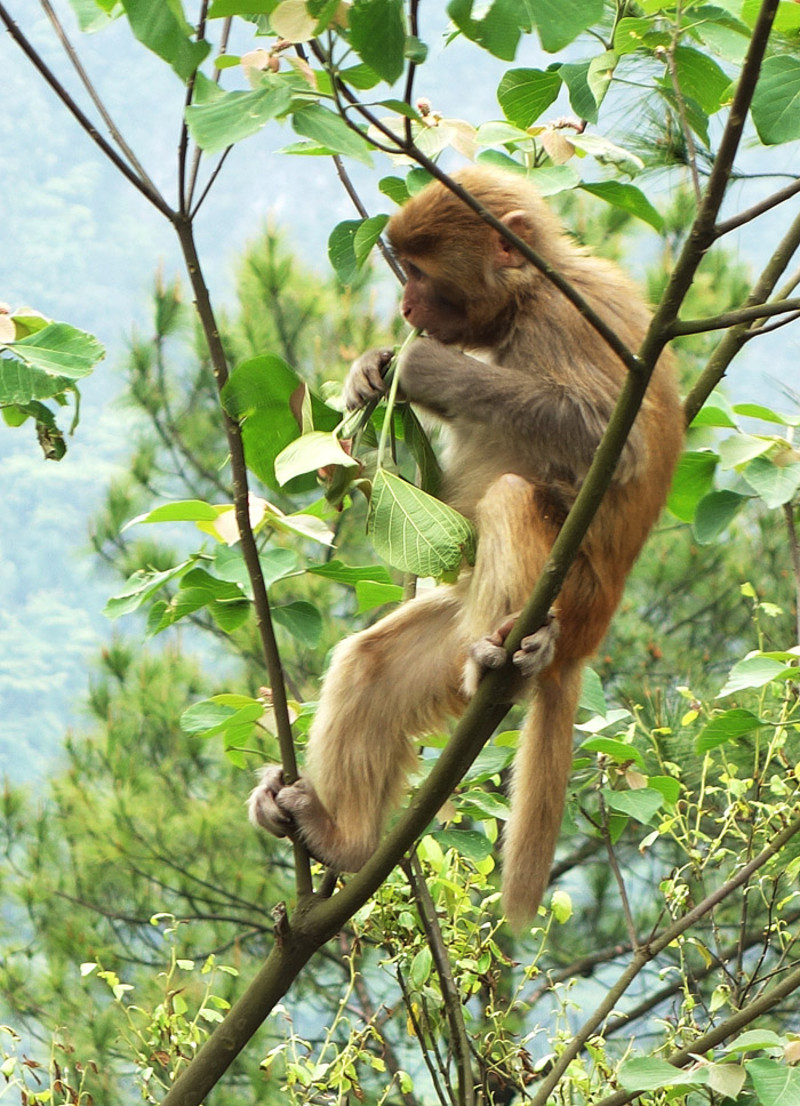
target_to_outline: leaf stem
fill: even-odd
[[[384,468],[384,459],[386,447],[393,416],[399,384],[399,374],[398,370],[399,359],[406,349],[420,334],[419,329],[413,328],[395,353],[386,375],[390,378],[390,385],[386,400],[386,409],[378,446],[377,461],[378,470]]]

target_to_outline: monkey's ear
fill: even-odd
[[[506,240],[499,232],[496,239],[495,258],[495,264],[499,267],[520,267],[525,264],[526,260],[516,247]],[[520,209],[509,212],[501,217],[501,221],[513,232],[524,239],[529,228],[528,218],[524,210]]]

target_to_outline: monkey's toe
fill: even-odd
[[[560,626],[555,613],[551,610],[544,625],[538,630],[522,639],[520,647],[514,654],[512,659],[514,664],[526,678],[537,675],[551,664],[555,655],[556,642],[560,632]]]

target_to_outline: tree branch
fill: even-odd
[[[147,199],[170,221],[174,221],[175,213],[158,191],[135,171],[105,139],[63,86],[19,28],[8,12],[4,4],[0,1],[0,17],[11,37],[25,54],[43,78],[74,117],[84,131],[99,147],[105,155],[134,186]]]

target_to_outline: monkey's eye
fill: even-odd
[[[407,276],[411,279],[418,280],[423,279],[425,275],[421,269],[411,261],[404,260],[402,264]]]

